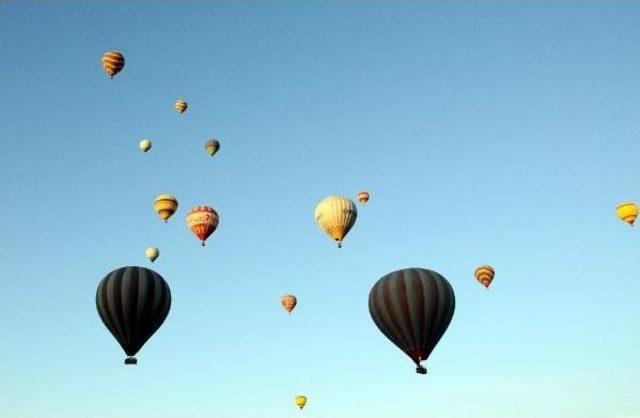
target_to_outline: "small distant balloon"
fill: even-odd
[[[369,201],[370,197],[370,193],[366,191],[362,191],[358,193],[357,197],[359,202],[364,205],[365,204]]]
[[[482,265],[477,267],[474,274],[477,281],[482,284],[487,289],[491,284],[493,280],[495,275],[495,271],[493,267],[488,265]]]
[[[295,404],[302,410],[306,404],[307,402],[307,397],[303,395],[300,395],[295,397]]]
[[[619,205],[616,210],[616,213],[619,218],[630,225],[633,226],[636,219],[638,215],[638,208],[636,204],[632,202],[626,202]]]
[[[147,139],[144,139],[139,142],[139,147],[142,151],[146,153],[150,148],[151,150],[152,145],[151,141]]]
[[[211,139],[205,142],[205,149],[207,153],[211,156],[213,156],[219,151],[220,147],[220,142],[215,139]]]
[[[113,50],[105,53],[102,58],[102,63],[104,70],[111,79],[122,70],[125,64],[125,59],[123,55],[118,51]]]
[[[178,112],[180,114],[184,113],[187,109],[188,105],[186,101],[183,99],[179,99],[174,103],[174,107],[177,113]]]
[[[204,247],[206,239],[216,230],[219,223],[219,215],[212,207],[206,206],[197,206],[190,210],[187,216],[187,223],[189,228],[200,240]]]
[[[162,194],[157,196],[154,202],[154,209],[162,219],[166,222],[176,211],[178,207],[178,203],[177,199],[173,196],[168,194]]]
[[[315,218],[318,225],[324,232],[336,242],[339,248],[342,247],[342,242],[355,223],[357,216],[357,210],[354,202],[347,198],[342,196],[329,196],[318,203],[315,209]]]
[[[159,250],[155,247],[148,247],[145,252],[146,257],[152,262],[153,262],[158,258],[159,254]]]
[[[288,294],[288,295],[283,296],[281,300],[281,303],[284,309],[290,314],[296,306],[297,304],[297,298],[293,295]]]

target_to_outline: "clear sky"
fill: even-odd
[[[640,199],[640,3],[628,2],[255,2],[112,2],[1,2],[0,7],[0,193],[0,416],[7,418],[280,418],[292,417],[393,418],[627,418],[640,416],[640,233],[614,217],[617,203]],[[369,318],[368,290],[379,277],[396,269],[414,266],[434,269],[451,280],[458,302],[451,326],[427,363],[428,376],[417,375],[410,360],[382,335]],[[172,289],[173,305],[167,321],[139,353],[137,367],[123,366],[124,353],[100,321],[94,303],[96,285],[110,270],[125,265],[150,266],[164,276]],[[373,194],[340,251],[317,227],[312,212],[317,201],[330,194],[354,195],[363,188]],[[221,225],[204,249],[186,227],[186,211],[204,203],[220,212]],[[176,194],[181,208],[165,225],[153,211],[153,199],[160,193]],[[110,48],[124,52],[126,68],[112,81],[104,74],[99,57]],[[473,268],[488,262],[498,271],[489,292],[473,280]],[[299,296],[299,307],[288,318],[278,300],[289,291]],[[213,160],[204,153],[203,142],[214,135],[222,146]],[[186,97],[190,109],[180,117],[172,108],[175,98]],[[143,255],[149,244],[162,252],[152,267]],[[310,402],[301,413],[292,402],[296,394],[307,394]],[[154,148],[145,155],[138,150],[139,139],[151,138]]]

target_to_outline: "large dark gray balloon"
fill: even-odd
[[[381,278],[371,289],[369,297],[369,311],[374,322],[383,334],[411,358],[417,364],[417,373],[426,374],[426,369],[419,364],[427,359],[447,329],[454,313],[455,305],[455,297],[453,289],[448,281],[438,273],[430,270],[419,268],[410,268],[392,272]]]
[[[142,267],[135,267],[129,266],[116,269],[103,278],[98,286],[96,294],[96,306],[101,319],[129,357],[125,360],[125,364],[137,364],[137,359],[133,357],[164,322],[169,312],[171,304],[171,294],[169,286],[159,274],[152,270]]]

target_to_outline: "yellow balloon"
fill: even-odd
[[[174,196],[166,194],[162,194],[157,196],[154,203],[154,209],[165,222],[175,213],[178,207],[178,201]]]
[[[187,102],[183,99],[178,99],[174,104],[175,111],[181,114],[185,112],[186,111],[188,106]]]
[[[315,218],[318,225],[327,235],[337,242],[339,249],[342,245],[342,242],[355,223],[357,216],[357,210],[354,202],[347,198],[342,196],[329,196],[318,203],[315,209]]]
[[[144,139],[139,142],[139,147],[143,152],[147,152],[150,148],[151,150],[152,145],[151,141],[147,139]]]
[[[632,202],[625,202],[618,206],[616,210],[617,216],[622,220],[633,226],[638,214],[638,208],[636,204]]]
[[[158,258],[159,254],[159,250],[155,247],[148,247],[145,252],[146,257],[152,262],[153,262]]]
[[[295,404],[300,408],[298,409],[303,409],[307,402],[307,397],[303,395],[300,395],[295,397]]]

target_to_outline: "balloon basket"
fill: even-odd
[[[137,363],[137,359],[134,357],[127,357],[125,360],[125,365],[136,365]]]
[[[418,365],[416,368],[416,373],[425,375],[427,372],[426,368],[425,368],[422,366]]]

